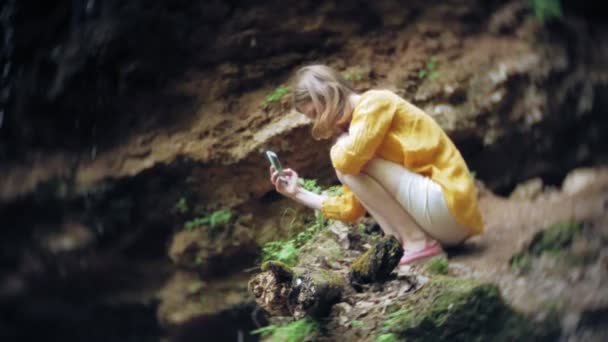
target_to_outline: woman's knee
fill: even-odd
[[[344,184],[344,174],[341,172],[337,170],[335,170],[336,175],[339,181]]]
[[[373,176],[384,176],[390,174],[397,174],[402,172],[407,171],[402,165],[394,162],[379,158],[373,158],[365,165],[362,171],[367,174]]]
[[[353,183],[354,179],[355,176],[347,174],[345,174],[337,170],[336,169],[336,174],[341,183],[348,186],[348,185]]]
[[[378,158],[374,158],[367,163],[362,172],[368,175],[379,183],[392,194],[394,195],[398,189],[399,183],[403,176],[411,174],[406,168],[399,164],[386,160]]]

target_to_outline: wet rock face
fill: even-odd
[[[10,65],[11,79],[5,86],[5,90],[10,91],[10,98],[2,109],[6,115],[4,124],[0,129],[0,139],[18,146],[28,145],[53,147],[60,146],[76,148],[78,143],[112,139],[113,133],[123,133],[126,125],[130,125],[137,116],[133,114],[135,102],[142,100],[137,94],[144,90],[154,90],[182,68],[189,24],[197,18],[205,18],[203,10],[186,1],[169,5],[161,1],[147,2],[94,1],[88,0],[46,2],[37,0],[13,1],[13,17],[8,27],[13,30],[12,53],[5,65]],[[56,136],[64,137],[58,142]]]

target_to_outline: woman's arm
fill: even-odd
[[[271,166],[270,170],[271,176],[270,180],[275,187],[277,192],[311,209],[319,210],[328,218],[350,222],[354,222],[365,214],[365,210],[356,198],[350,189],[344,186],[342,187],[343,194],[336,196],[327,196],[314,193],[305,189],[299,185],[297,173],[289,168],[284,170],[286,179],[280,180],[277,172]]]
[[[303,188],[299,186],[298,188],[298,192],[291,198],[297,202],[306,206],[312,209],[321,210],[322,206],[322,203],[326,200],[326,196],[314,193]]]

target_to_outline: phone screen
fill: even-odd
[[[278,171],[280,177],[284,177],[284,175],[282,167],[277,155],[272,151],[266,151],[266,154],[269,161],[275,170]]]

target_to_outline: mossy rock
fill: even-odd
[[[529,252],[535,255],[539,255],[545,252],[552,253],[558,253],[569,246],[577,235],[582,232],[583,226],[582,224],[574,221],[565,221],[552,225],[545,230],[537,234],[536,234],[528,248]]]
[[[393,236],[385,236],[381,241],[355,260],[351,266],[350,279],[353,284],[360,284],[385,281],[398,264],[403,254],[403,250],[399,241]]]
[[[294,277],[294,273],[292,269],[284,263],[276,261],[266,261],[261,266],[261,272],[265,272],[269,271],[275,274],[275,275],[280,282],[291,282]]]
[[[575,238],[583,232],[583,224],[575,221],[564,221],[550,226],[542,231],[538,232],[523,250],[513,255],[510,261],[511,267],[514,272],[526,273],[532,268],[534,258],[546,253],[552,256],[559,256],[567,253]]]
[[[535,324],[505,304],[496,285],[481,283],[473,280],[436,276],[420,291],[406,300],[401,308],[389,315],[378,338],[387,341],[448,341],[552,341],[558,336],[559,331],[556,324],[543,323]]]
[[[292,316],[298,320],[306,316],[317,317],[322,317],[327,315],[334,304],[340,300],[346,284],[344,278],[339,274],[327,270],[310,268],[291,268],[283,263],[274,261],[270,261],[262,264],[260,273],[254,276],[249,283],[249,290],[258,304],[272,315],[281,316]]]
[[[294,280],[292,285],[294,289],[293,293],[298,295],[293,303],[292,315],[297,319],[303,318],[308,315],[314,317],[323,317],[328,314],[332,306],[340,300],[343,291],[345,287],[345,282],[342,276],[336,273],[326,270],[308,270],[300,275]]]

